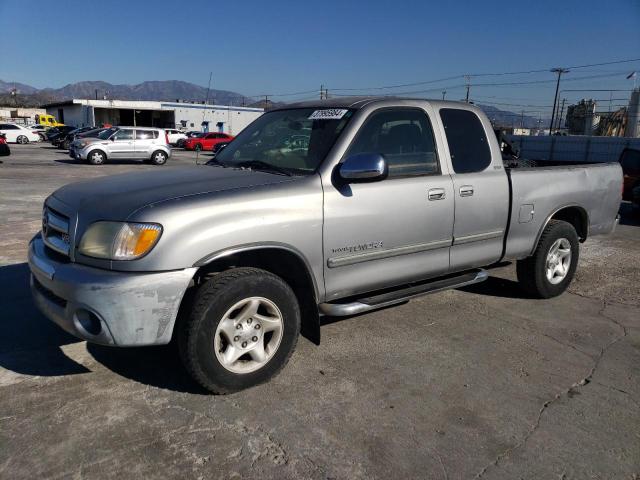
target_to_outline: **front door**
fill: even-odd
[[[506,230],[510,202],[508,180],[503,167],[500,151],[492,152],[488,136],[493,134],[489,126],[485,127],[478,116],[473,111],[459,108],[443,108],[438,112],[444,129],[451,160],[455,202],[455,217],[453,245],[451,249],[451,271],[459,271],[475,267],[486,266],[499,260],[502,255],[504,237]]]
[[[382,154],[389,166],[388,179],[371,183],[354,183],[341,186],[336,183],[324,186],[324,232],[325,286],[328,300],[444,274],[449,270],[449,252],[452,239],[454,205],[451,177],[442,175],[430,119],[424,109],[404,107],[379,109],[370,114],[360,129],[344,157],[365,152]]]
[[[132,158],[134,155],[134,135],[132,129],[121,129],[116,132],[112,138],[113,140],[109,146],[109,151],[108,156],[111,158]]]

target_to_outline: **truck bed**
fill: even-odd
[[[532,254],[542,228],[551,216],[562,208],[575,206],[587,216],[588,230],[585,234],[590,235],[609,233],[615,227],[615,221],[621,198],[620,188],[623,171],[618,163],[593,163],[589,164],[546,161],[519,160],[505,165],[510,187],[511,205],[508,228],[504,249],[504,259],[520,259]]]

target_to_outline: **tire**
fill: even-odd
[[[29,139],[25,136],[23,135],[19,135],[16,140],[17,143],[20,144],[27,144],[29,143]]]
[[[289,285],[279,277],[263,270],[243,267],[224,271],[202,285],[196,293],[189,317],[178,326],[178,342],[181,358],[188,372],[202,386],[214,394],[228,394],[264,383],[278,374],[287,363],[296,346],[300,330],[300,309],[295,295]],[[256,311],[255,302],[259,305]]]
[[[534,254],[530,257],[517,262],[517,278],[523,290],[534,298],[551,298],[562,294],[567,288],[573,279],[577,266],[579,255],[579,241],[575,228],[569,223],[558,220],[551,220],[545,228],[540,238]]]
[[[168,158],[167,154],[163,151],[162,150],[158,150],[154,152],[153,153],[149,161],[151,163],[158,166],[163,165],[167,162],[167,158]]]
[[[101,165],[105,163],[106,161],[106,154],[102,151],[97,149],[92,151],[88,154],[87,159],[91,165]]]
[[[196,152],[200,152],[202,149],[202,145],[200,144],[196,144],[194,148],[194,149]]]

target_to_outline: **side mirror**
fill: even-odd
[[[348,183],[369,182],[379,181],[385,179],[388,175],[388,166],[383,156],[376,153],[360,153],[348,157],[344,162],[339,165],[339,177]]]

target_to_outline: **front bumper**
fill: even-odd
[[[86,160],[87,156],[86,153],[86,149],[77,149],[72,146],[70,146],[69,151],[69,156],[74,159],[79,160]]]
[[[65,263],[49,254],[39,234],[29,244],[28,262],[31,272],[31,290],[35,303],[42,313],[66,331],[82,339],[99,344],[119,346],[158,345],[170,342],[181,300],[197,268],[188,268],[183,270],[153,273],[132,273],[103,270],[74,263]]]

